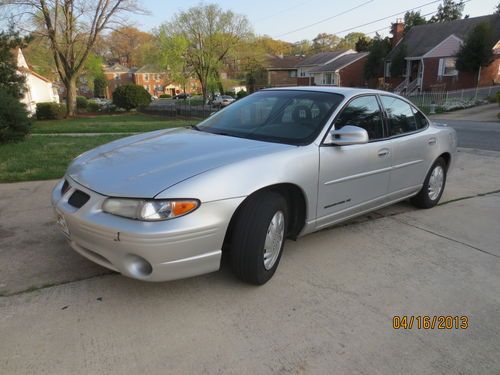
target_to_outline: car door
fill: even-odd
[[[424,115],[407,102],[397,97],[386,95],[381,95],[380,97],[387,119],[387,130],[390,141],[391,139],[392,157],[392,167],[389,188],[389,192],[394,199],[406,196],[419,189],[425,178],[428,166],[429,148],[435,147],[437,143],[437,139],[424,130],[428,125],[428,121]]]
[[[342,110],[334,121],[333,128],[339,129],[347,125],[353,125],[363,128],[368,132],[369,142],[365,144],[347,145],[343,146],[323,144],[320,148],[319,184],[318,189],[317,226],[322,227],[369,209],[378,205],[384,200],[388,190],[391,162],[391,153],[390,142],[384,140],[385,135],[382,112],[376,95],[363,95],[352,99]]]

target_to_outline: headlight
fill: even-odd
[[[195,200],[145,200],[137,199],[115,198],[107,198],[102,207],[103,211],[115,215],[145,221],[158,221],[165,220],[185,215],[195,210],[199,205],[199,201]]]

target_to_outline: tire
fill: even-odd
[[[284,197],[276,192],[264,191],[252,197],[239,209],[233,229],[231,245],[231,257],[233,270],[237,277],[246,282],[256,285],[261,285],[269,281],[277,269],[282,253],[286,236],[288,220],[287,203]],[[266,251],[266,239],[268,244]]]
[[[426,177],[422,188],[417,195],[411,198],[411,203],[417,207],[426,209],[431,208],[437,205],[443,193],[445,186],[446,182],[447,172],[446,163],[444,159],[440,157],[435,162],[430,169]],[[441,178],[441,186],[438,192],[436,188],[436,183],[432,184],[432,180],[440,182],[438,181]],[[441,177],[440,178],[435,177],[441,173]]]

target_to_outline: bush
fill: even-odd
[[[232,96],[233,98],[234,94],[234,91],[226,91],[225,90],[224,95]]]
[[[43,103],[37,103],[36,112],[36,116],[38,120],[42,120],[61,119],[64,117],[66,111],[64,105],[52,102],[45,102]]]
[[[247,96],[249,94],[246,91],[242,90],[238,92],[236,96],[237,96],[237,99],[240,99]]]
[[[161,98],[170,98],[173,97],[169,94],[162,94],[158,97]]]
[[[5,143],[11,141],[21,140],[29,133],[31,125],[25,105],[21,103],[18,99],[9,94],[5,88],[0,88],[0,143]]]
[[[113,94],[113,103],[118,107],[123,108],[128,111],[129,111],[140,106],[147,106],[151,101],[151,96],[142,86],[131,84],[121,86],[117,87]]]
[[[500,92],[497,92],[496,95],[496,100],[500,107]]]
[[[77,109],[79,110],[83,110],[87,109],[88,103],[88,101],[86,97],[82,96],[78,96],[76,97],[76,101]]]
[[[87,104],[87,111],[90,112],[97,112],[99,111],[101,106],[97,102],[90,100],[89,100]]]
[[[104,76],[100,75],[101,76],[97,76],[94,80],[94,97],[104,97],[106,92],[106,88],[108,87],[108,82]]]

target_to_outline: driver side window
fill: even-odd
[[[366,130],[370,140],[380,139],[383,138],[383,124],[381,112],[378,102],[375,96],[372,95],[368,96],[363,96],[352,100],[348,105],[337,117],[334,124],[336,131],[346,125],[352,125],[360,127]]]

